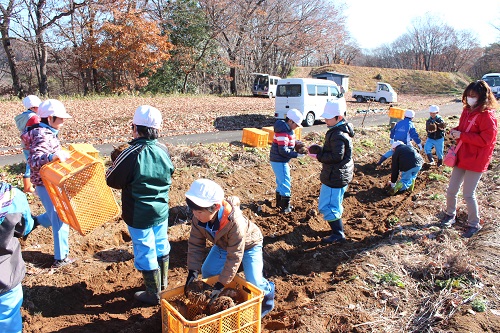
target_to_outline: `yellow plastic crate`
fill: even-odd
[[[274,137],[274,127],[270,126],[271,127],[263,127],[262,130],[268,132],[268,144],[272,144]],[[303,129],[299,127],[294,130],[295,138],[297,140],[301,140],[302,136],[301,134],[302,130]]]
[[[99,159],[99,151],[95,149],[95,148],[92,144],[88,144],[82,143],[80,144],[74,143],[69,145],[70,151],[79,151],[87,154],[97,159],[98,157]]]
[[[389,112],[389,117],[392,118],[400,119],[404,119],[404,116],[405,110],[400,108],[390,107]]]
[[[106,185],[104,164],[93,157],[77,150],[69,151],[71,157],[63,163],[58,160],[48,163],[41,168],[40,173],[43,182],[61,220],[68,224],[82,235],[86,235],[97,227],[119,216],[120,209],[113,195],[111,188]]]
[[[261,306],[263,298],[263,292],[259,289],[242,278],[236,275],[232,282],[226,287],[238,289],[245,301],[231,308],[201,319],[194,321],[188,321],[178,312],[176,308],[169,303],[178,300],[184,300],[184,285],[168,291],[164,291],[161,295],[162,333],[234,333],[238,332],[245,333],[261,333]],[[204,280],[208,284],[213,285],[218,281],[218,275]],[[196,310],[188,306],[188,312]]]
[[[262,148],[263,147],[267,147],[268,143],[268,132],[255,128],[243,128],[243,133],[242,142],[245,144],[250,146]]]

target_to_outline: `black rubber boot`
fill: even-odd
[[[134,295],[135,299],[147,304],[154,305],[158,305],[160,300],[159,294],[161,285],[160,278],[161,273],[159,269],[154,270],[146,271],[141,271],[144,281],[145,289],[147,290],[136,292]]]
[[[294,207],[290,205],[291,197],[287,196],[281,196],[280,206],[282,214],[283,213],[290,213]]]
[[[276,206],[277,208],[280,207],[281,200],[282,198],[280,193],[278,192],[276,192]]]
[[[342,219],[337,219],[339,220],[329,221],[328,222],[332,230],[332,234],[329,236],[322,239],[322,242],[325,243],[331,244],[332,243],[338,243],[345,242],[345,236],[342,221]]]
[[[433,153],[430,153],[426,154],[426,155],[428,159],[430,164],[432,165],[434,164],[434,160],[432,154]]]
[[[376,165],[379,166],[387,159],[385,156],[381,156],[380,160],[378,161]]]
[[[165,255],[165,256],[157,258],[160,272],[161,276],[160,275],[161,286],[161,290],[165,290],[167,288],[168,284],[168,279],[169,259],[169,255]]]

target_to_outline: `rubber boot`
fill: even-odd
[[[375,164],[378,166],[380,166],[387,158],[385,156],[381,156],[380,160]]]
[[[264,295],[261,307],[261,318],[263,317],[271,311],[274,307],[275,289],[275,285],[273,282],[269,281],[270,287],[271,285],[271,290],[266,294]]]
[[[281,201],[282,198],[280,193],[278,192],[276,192],[276,206],[277,208],[280,207]]]
[[[34,193],[35,191],[34,187],[32,185],[30,178],[23,178],[23,183],[24,189],[22,190],[26,193]]]
[[[338,243],[345,242],[345,237],[344,230],[342,222],[342,219],[337,219],[339,220],[329,221],[328,222],[332,230],[332,234],[329,236],[322,239],[322,242],[325,243],[331,244],[332,243]]]
[[[281,196],[280,206],[282,214],[283,213],[290,213],[294,207],[290,205],[291,197],[287,196]]]
[[[158,305],[160,300],[159,295],[161,283],[160,280],[160,276],[161,274],[159,269],[155,269],[157,270],[141,271],[143,276],[145,288],[147,290],[134,293],[134,298],[144,303],[152,305]]]
[[[161,276],[160,275],[161,286],[161,290],[165,290],[167,288],[168,284],[168,279],[169,259],[169,255],[165,255],[165,256],[157,258]]]
[[[443,160],[438,158],[437,162],[437,166],[439,167],[443,165]]]
[[[434,165],[434,160],[432,154],[433,153],[429,153],[427,154],[426,154],[429,161],[429,163],[430,165]]]

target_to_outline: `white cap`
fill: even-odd
[[[302,121],[302,116],[301,112],[297,109],[290,109],[287,113],[287,118],[291,120],[300,127],[302,127],[301,123]]]
[[[72,118],[67,112],[65,107],[61,101],[54,99],[47,99],[39,105],[38,114],[40,118],[46,118],[50,116],[55,116],[59,118]]]
[[[340,102],[340,100],[336,100],[332,101],[328,101],[325,106],[324,109],[324,113],[323,111],[322,117],[326,119],[331,119],[337,116],[344,116],[346,110],[346,106],[345,104]]]
[[[138,107],[135,112],[132,123],[136,125],[149,127],[151,128],[160,129],[162,122],[162,117],[161,112],[157,109],[151,106],[147,105],[143,105]]]
[[[435,105],[431,105],[429,108],[429,113],[438,113],[440,108],[438,107],[440,106]]]
[[[392,143],[391,148],[394,149],[398,146],[404,144],[402,141],[396,141]]]
[[[185,196],[198,206],[203,208],[207,208],[217,204],[221,203],[224,197],[224,192],[221,186],[211,180],[207,179],[198,179],[193,182],[190,187]]]
[[[415,114],[416,113],[412,110],[408,109],[405,112],[404,117],[407,118],[414,118]]]
[[[41,99],[34,95],[27,95],[22,101],[23,105],[26,109],[30,109],[32,107],[39,107],[40,103],[41,105]]]

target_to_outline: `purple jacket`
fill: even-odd
[[[57,137],[58,131],[45,124],[41,123],[39,127],[32,129],[29,133],[29,140],[30,154],[28,160],[28,162],[31,168],[31,182],[37,186],[43,186],[43,183],[40,174],[41,167],[52,160],[55,152],[61,149],[60,141]]]

